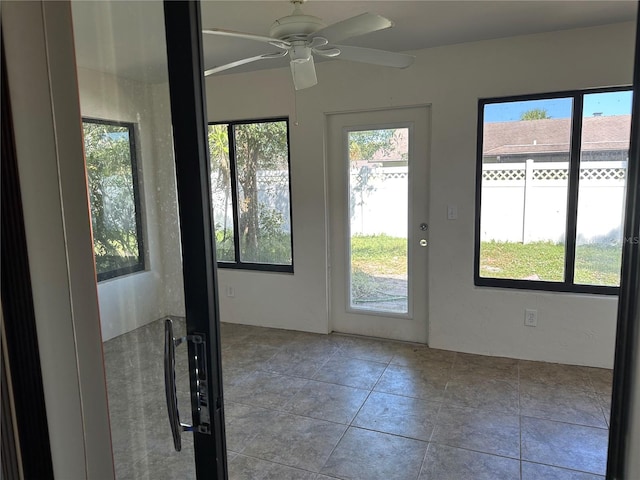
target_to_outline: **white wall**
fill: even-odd
[[[98,284],[103,341],[109,339],[170,314],[179,314],[183,313],[182,289],[173,286],[181,286],[181,270],[173,156],[168,90],[166,85],[151,85],[95,71],[78,68],[80,91],[81,110],[84,117],[130,122],[136,125],[136,142],[143,221],[145,256],[145,270],[102,281]]]
[[[291,161],[295,275],[288,275],[224,270],[219,273],[221,285],[233,285],[235,298],[221,297],[222,320],[319,332],[329,331],[327,280],[327,232],[326,163],[324,156],[324,114],[333,112],[423,104],[432,105],[431,178],[427,181],[431,191],[430,234],[430,343],[432,347],[485,354],[611,367],[613,358],[617,298],[610,297],[483,288],[473,286],[474,214],[477,104],[478,98],[627,84],[632,80],[634,23],[518,37],[436,48],[418,51],[414,66],[401,71],[347,62],[334,61],[317,64],[319,85],[294,94],[288,69],[208,77],[207,86],[209,120],[232,120],[287,115],[291,118]],[[524,308],[538,308],[538,328],[523,327]],[[459,220],[446,221],[446,205],[458,205]]]

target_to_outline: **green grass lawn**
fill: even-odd
[[[481,276],[490,278],[533,279],[552,281],[564,281],[564,245],[542,242],[524,244],[513,242],[482,242],[481,247]],[[407,274],[407,239],[381,235],[373,236],[355,236],[351,238],[352,264],[355,276],[398,276]],[[617,286],[619,282],[619,275],[621,260],[621,251],[619,246],[583,245],[577,247],[576,260],[575,283],[582,284]]]
[[[392,237],[385,235],[377,235],[373,236],[356,236],[351,238],[351,254],[352,258],[351,287],[352,301],[357,305],[378,305],[374,309],[406,311],[406,282],[403,289],[402,277],[406,278],[407,272],[407,240],[403,238]]]
[[[562,281],[564,277],[564,245],[542,242],[524,244],[513,242],[482,242],[481,247],[481,276],[492,278],[527,279],[536,279],[550,281]],[[617,286],[619,282],[619,273],[621,261],[621,247],[597,245],[583,245],[577,247],[576,258],[575,283],[582,284]]]
[[[394,237],[383,235],[375,235],[373,236],[354,236],[351,240],[351,249],[352,265],[354,270],[363,272],[370,275],[407,275],[407,239]]]

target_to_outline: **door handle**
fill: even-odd
[[[202,334],[189,335],[175,339],[173,331],[173,322],[168,317],[165,321],[164,369],[166,403],[175,451],[181,451],[181,432],[186,431],[196,431],[207,434],[211,434],[207,384],[208,380],[206,364],[206,343]],[[180,417],[178,405],[175,374],[175,348],[187,340],[194,344],[194,362],[196,370],[196,392],[198,407],[195,417],[198,421],[197,427],[180,422]]]
[[[175,347],[181,343],[183,339],[175,340],[173,333],[173,324],[171,319],[165,319],[165,326],[164,363],[164,369],[165,389],[167,410],[175,449],[177,451],[181,451],[181,431],[192,431],[192,426],[180,423],[176,386],[175,373]]]

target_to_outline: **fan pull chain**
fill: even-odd
[[[297,99],[297,94],[298,96],[297,90],[294,89],[294,126],[299,126],[298,118]]]

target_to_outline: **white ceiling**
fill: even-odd
[[[378,13],[394,21],[395,27],[341,42],[345,44],[396,51],[406,51],[451,44],[551,31],[600,25],[635,20],[637,3],[633,1],[604,0],[534,1],[428,1],[346,1],[310,0],[302,6],[304,12],[321,18],[327,25],[364,12]],[[72,5],[78,64],[83,67],[106,72],[141,81],[156,83],[166,80],[166,68],[162,3],[158,1],[74,1]],[[274,20],[290,14],[293,7],[286,1],[203,0],[202,5],[202,23],[204,28],[215,27],[267,35]],[[243,58],[279,50],[268,45],[252,41],[210,36],[204,38],[205,69]],[[287,58],[260,61],[224,73],[229,73],[287,66]]]

